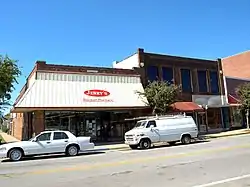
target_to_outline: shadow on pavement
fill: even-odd
[[[64,154],[52,154],[54,155],[49,155],[33,156],[29,156],[25,157],[20,161],[19,162],[27,161],[38,160],[52,159],[57,158],[74,158],[72,157],[68,157]],[[80,153],[78,153],[80,154],[74,157],[76,157],[90,155],[103,154],[106,152],[98,151],[94,151],[96,152]],[[0,162],[15,162],[10,160],[10,159],[6,159],[1,161]]]
[[[156,145],[151,148],[151,149],[160,148],[171,147],[186,146],[194,144],[199,144],[209,142],[211,141],[205,140],[198,140],[200,141],[195,141],[190,143],[190,144],[185,145],[181,143],[179,143],[179,142],[173,145],[166,144],[162,145]]]

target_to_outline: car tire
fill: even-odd
[[[21,149],[15,148],[11,150],[10,151],[8,155],[9,159],[12,161],[20,161],[22,159],[23,155],[23,153]]]
[[[69,156],[77,156],[79,152],[79,150],[78,146],[74,145],[69,145],[66,150],[66,155]]]
[[[130,145],[128,146],[132,149],[137,149],[138,147],[138,145]]]
[[[151,146],[151,141],[148,139],[142,139],[140,142],[140,148],[143,149],[149,149]]]
[[[181,142],[184,144],[190,144],[191,142],[191,136],[189,135],[183,135],[181,139]]]

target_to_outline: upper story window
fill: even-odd
[[[185,92],[192,92],[192,84],[191,77],[191,73],[190,69],[181,69],[181,77],[182,91]]]
[[[168,83],[173,84],[174,82],[173,72],[173,68],[171,67],[162,67],[162,77],[163,81],[167,81]]]
[[[208,92],[207,79],[207,71],[205,70],[198,70],[197,72],[198,82],[199,88],[199,92],[206,92],[204,93]]]
[[[218,72],[216,71],[210,71],[210,79],[211,93],[218,94],[219,92],[218,76]]]
[[[158,79],[158,67],[156,66],[148,66],[147,69],[147,74],[148,80],[152,82],[153,81],[159,80]]]

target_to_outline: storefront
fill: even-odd
[[[28,139],[33,135],[39,133],[44,130],[52,130],[56,129],[63,130],[68,130],[78,136],[90,136],[97,141],[111,141],[122,140],[125,132],[133,127],[134,125],[124,120],[124,119],[141,115],[147,110],[145,103],[146,99],[138,95],[138,92],[144,92],[143,87],[140,80],[140,76],[134,73],[131,69],[129,74],[121,74],[121,70],[117,73],[107,73],[103,74],[99,72],[84,73],[58,72],[45,72],[38,69],[35,74],[35,78],[29,85],[23,94],[19,98],[15,104],[12,112],[16,114],[13,123],[13,135],[20,139]]]

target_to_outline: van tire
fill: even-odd
[[[138,145],[130,145],[128,146],[132,149],[137,149],[138,147]]]
[[[183,135],[181,139],[181,142],[184,144],[190,144],[191,142],[191,136],[188,134],[184,135]]]
[[[151,147],[151,143],[150,139],[143,139],[141,140],[139,145],[141,149],[149,149]]]

